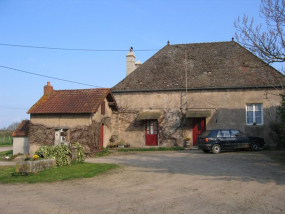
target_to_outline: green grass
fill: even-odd
[[[135,148],[133,149],[129,148],[131,149],[126,148],[122,149],[119,149],[118,152],[137,152],[135,151],[141,152],[156,151],[175,151],[184,150],[184,148],[182,147],[160,147],[158,148]]]
[[[12,157],[13,155],[13,151],[11,150],[7,151],[0,152],[0,161],[8,161],[14,158]],[[8,156],[10,157],[10,159],[6,159],[3,157]]]
[[[9,139],[5,139],[5,140],[2,138],[0,138],[0,147],[5,147],[14,145],[12,143],[12,137],[9,141]]]
[[[113,153],[106,148],[103,148],[102,152],[98,153],[95,154],[95,157],[100,157],[107,156]]]
[[[82,164],[77,164],[66,166],[59,167],[55,168],[51,168],[47,170],[42,171],[36,174],[30,174],[27,176],[11,176],[15,171],[15,167],[0,167],[0,183],[32,183],[51,182],[68,180],[80,178],[89,178],[93,177],[98,174],[119,167],[119,166],[115,164],[81,163]]]

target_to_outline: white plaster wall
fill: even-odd
[[[13,140],[13,155],[16,155],[20,153],[21,154],[28,154],[29,152],[29,138],[27,137],[14,137]]]
[[[31,123],[36,124],[41,124],[46,126],[47,127],[51,127],[64,126],[68,127],[73,128],[77,126],[87,126],[91,125],[92,121],[91,114],[31,114],[30,119]]]

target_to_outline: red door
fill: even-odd
[[[101,125],[100,139],[100,148],[99,148],[101,152],[103,149],[104,135],[104,124]]]
[[[199,135],[206,130],[205,120],[207,119],[204,118],[194,118],[193,121],[193,145],[195,146],[197,144],[197,140]]]
[[[158,140],[157,135],[157,121],[155,120],[147,120],[146,123],[146,146],[157,146],[158,144],[157,138]]]

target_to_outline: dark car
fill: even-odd
[[[244,134],[239,130],[231,129],[218,129],[216,130],[209,130],[202,133],[198,138],[197,144],[198,148],[202,150],[206,153],[208,153],[211,151],[215,154],[217,154],[221,152],[221,150],[245,149],[251,149],[254,151],[258,151],[260,147],[262,147],[265,143],[263,138],[257,137],[250,137]]]

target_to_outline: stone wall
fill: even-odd
[[[185,143],[184,140],[187,137],[191,137],[192,119],[187,119],[183,117],[183,113],[179,110],[162,110],[162,115],[158,122],[158,145],[162,147],[179,146],[184,146]],[[114,134],[119,136],[119,140],[123,140],[127,143],[129,143],[131,147],[141,147],[145,146],[145,122],[137,120],[136,119],[140,111],[129,111],[125,109],[113,114],[112,120],[113,120],[112,124],[116,127],[114,130]]]
[[[101,125],[103,123],[108,131],[111,126],[111,121],[110,117],[104,117],[98,122],[93,120],[90,126],[79,125],[68,129],[70,143],[74,143],[77,142],[81,144],[84,148],[84,152],[91,155],[99,150]],[[52,127],[41,124],[35,124],[31,122],[30,127],[29,135],[30,141],[30,154],[33,154],[40,146],[47,145],[54,145],[55,137],[55,131],[56,123],[54,128]],[[107,135],[110,139],[111,134]]]
[[[186,109],[196,111],[203,110],[207,110],[211,112],[211,116],[206,118],[206,128],[211,129],[228,128],[239,129],[249,135],[264,137],[266,142],[275,144],[271,136],[270,124],[276,120],[276,108],[280,103],[280,97],[273,94],[280,93],[273,89],[237,89],[193,90],[187,92],[187,100],[184,92],[178,91],[142,92],[119,93],[113,92],[120,109],[120,111],[112,116],[113,123],[117,129],[113,131],[122,139],[127,142],[132,146],[139,147],[145,146],[145,122],[136,120],[139,112],[146,111],[159,111],[162,113],[161,117],[158,121],[158,140],[159,146],[164,146],[183,145],[185,137],[190,137],[192,143],[193,135],[192,137],[193,122],[191,118],[185,118]],[[254,126],[246,125],[246,105],[249,103],[262,103],[263,107],[263,117],[264,121],[263,125],[258,125]]]
[[[17,161],[16,163],[15,172],[18,173],[36,173],[40,171],[51,168],[56,167],[56,164],[55,159],[42,159],[44,160],[28,161]]]
[[[54,145],[55,137],[55,129],[51,127],[46,126],[42,124],[35,124],[31,122],[30,124],[29,131],[29,138],[30,150],[30,154],[34,154],[35,151],[41,146],[47,146]]]

